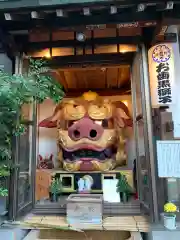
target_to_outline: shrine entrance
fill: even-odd
[[[79,191],[81,179],[90,185],[91,194],[103,194],[102,181],[107,180],[119,180],[122,176],[126,187],[132,190],[130,194],[130,202],[114,204],[104,204],[103,214],[107,216],[136,214],[149,216],[152,221],[158,221],[161,206],[159,202],[163,199],[158,198],[157,191],[157,170],[155,158],[153,128],[147,51],[151,43],[150,39],[156,29],[158,14],[154,14],[154,7],[150,6],[150,16],[136,11],[130,5],[123,14],[116,14],[123,9],[115,8],[117,12],[113,13],[112,8],[105,5],[103,9],[95,8],[95,17],[85,13],[83,7],[83,15],[78,10],[67,11],[69,17],[65,20],[64,12],[40,10],[48,16],[44,22],[36,15],[30,24],[26,33],[19,32],[18,25],[11,25],[14,29],[14,37],[17,43],[21,42],[19,54],[14,60],[15,73],[27,72],[27,55],[35,59],[45,58],[51,74],[63,88],[66,95],[54,113],[56,107],[49,99],[40,105],[25,106],[23,111],[26,119],[27,129],[25,134],[16,139],[16,148],[14,160],[17,168],[13,169],[11,180],[11,202],[9,210],[9,218],[15,219],[30,212],[37,214],[57,214],[62,215],[66,214],[66,201],[68,196]],[[81,141],[82,135],[86,139],[83,143],[83,150],[88,141],[94,142],[98,140],[101,144],[106,144],[107,136],[111,130],[110,139],[119,139],[114,148],[110,149],[108,144],[100,151],[88,148],[89,152],[74,148],[74,142]],[[93,168],[89,170],[86,163],[84,171],[80,166],[80,161],[84,161],[94,162]],[[95,112],[99,111],[99,115],[108,115],[110,107],[117,113],[115,118],[113,114],[108,117],[97,117]],[[137,22],[129,21],[125,24],[125,19],[133,13]],[[63,145],[65,141],[71,144],[73,151],[67,150]],[[62,108],[67,115],[61,119],[56,118],[56,113],[62,114]],[[127,134],[121,131],[124,126],[132,128]],[[90,111],[90,101],[94,101],[94,110]],[[107,24],[107,12],[110,8],[110,20]],[[98,14],[100,10],[105,17],[101,19]],[[56,124],[52,121],[47,122],[48,118],[53,119],[55,116]],[[78,11],[79,19],[74,18]],[[107,132],[106,138],[101,136]],[[83,123],[77,126],[83,118]],[[163,189],[158,189],[159,194]],[[90,89],[90,95],[86,94]],[[66,120],[68,113],[70,117]],[[54,21],[49,21],[52,17]],[[75,20],[75,25],[71,20]],[[82,114],[82,119],[78,116]],[[92,129],[92,119],[94,124]],[[117,130],[114,125],[118,125]]]
[[[116,206],[112,203],[105,203],[104,206],[103,214],[112,216],[117,214],[124,215],[137,215],[146,214],[152,218],[157,217],[158,213],[156,198],[156,184],[151,161],[155,161],[152,152],[153,147],[152,136],[152,130],[151,109],[149,104],[150,100],[147,59],[145,45],[126,45],[127,53],[120,54],[100,54],[94,59],[88,58],[82,63],[83,60],[79,62],[75,59],[69,64],[65,62],[58,64],[51,65],[51,59],[46,58],[52,68],[52,74],[63,86],[67,92],[67,96],[63,100],[65,103],[77,98],[89,90],[96,93],[103,99],[110,99],[110,103],[121,101],[129,109],[133,124],[129,134],[126,140],[128,145],[123,147],[127,155],[123,164],[119,158],[117,167],[104,171],[100,169],[99,174],[96,170],[94,173],[86,170],[83,172],[75,170],[68,172],[62,168],[60,164],[64,155],[61,155],[61,159],[58,158],[57,133],[57,128],[46,129],[37,125],[42,121],[52,115],[55,105],[49,100],[38,106],[34,105],[29,108],[25,108],[25,113],[28,118],[29,127],[30,131],[18,139],[21,151],[17,154],[16,158],[17,164],[20,164],[20,169],[14,177],[14,182],[21,182],[22,189],[18,187],[18,184],[13,186],[15,192],[13,197],[17,199],[12,207],[12,215],[14,219],[32,211],[37,214],[54,214],[58,213],[64,215],[66,212],[66,202],[69,195],[77,192],[78,185],[78,179],[86,175],[91,176],[93,187],[91,191],[92,194],[101,194],[103,190],[102,185],[102,179],[119,179],[119,173],[125,174],[128,180],[128,183],[134,190],[136,197],[132,195],[130,202]],[[53,177],[60,180],[55,184],[62,187],[59,197],[54,198],[50,191],[52,185]],[[29,162],[24,170],[23,151],[29,152]],[[22,63],[20,58],[17,66],[17,71],[21,71]],[[23,147],[26,142],[26,148]],[[28,181],[22,182],[23,179]],[[107,128],[104,124],[103,127]]]

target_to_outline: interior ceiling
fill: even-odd
[[[115,90],[116,91],[112,94],[114,95],[119,91],[126,91],[130,90],[130,66],[126,65],[123,65],[119,66],[97,67],[86,68],[84,69],[80,68],[68,69],[59,69],[56,71],[58,80],[64,87],[66,91],[69,95],[77,93],[80,95],[82,92],[90,90],[95,91],[96,91],[101,95],[106,93],[111,90]]]

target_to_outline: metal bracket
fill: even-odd
[[[172,121],[168,122],[166,122],[165,125],[165,131],[166,133],[174,131],[174,122]]]

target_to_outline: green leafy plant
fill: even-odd
[[[116,185],[116,190],[120,195],[122,201],[123,199],[123,202],[127,202],[128,201],[128,197],[133,193],[133,189],[132,188],[129,184],[127,180],[127,177],[125,176],[126,175],[120,174],[120,176],[118,180],[117,187]]]
[[[62,191],[62,184],[61,180],[57,178],[53,178],[50,188],[50,191],[52,195],[53,199],[53,201],[57,201],[58,194],[59,195]]]
[[[50,98],[56,103],[60,101],[64,96],[63,87],[49,74],[50,70],[46,65],[46,62],[42,59],[34,60],[29,57],[29,66],[28,71],[24,74],[18,74],[10,75],[0,70],[0,178],[3,178],[9,176],[12,165],[12,144],[13,136],[17,136],[23,133],[25,129],[25,125],[23,123],[23,117],[21,113],[21,109],[24,104],[28,104],[34,101],[38,103],[42,103],[45,99]],[[1,181],[0,182],[0,196],[4,196],[4,194],[8,190],[3,188]]]
[[[6,197],[4,196],[8,196],[8,190],[4,188],[0,188],[0,190],[1,196]]]

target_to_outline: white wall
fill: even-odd
[[[38,128],[37,150],[37,154],[39,154],[43,156],[44,157],[47,155],[53,154],[53,159],[56,163],[57,151],[57,129],[55,128],[50,129],[46,128]],[[55,104],[49,99],[48,99],[38,106],[38,117],[37,121],[38,123],[42,121],[44,119],[51,116],[52,115],[55,108]]]
[[[173,50],[174,54],[174,59],[175,75],[174,84],[174,88],[172,89],[173,99],[174,105],[173,103],[170,107],[170,111],[172,112],[174,124],[174,137],[176,138],[180,138],[180,93],[180,55],[179,46],[179,42],[177,41],[176,43],[172,43]],[[177,33],[178,35],[178,29],[176,26],[173,26],[169,27],[167,32],[172,33]]]
[[[56,160],[57,156],[57,131],[58,130],[54,129],[38,128],[37,150],[37,154],[39,154],[43,156],[53,154],[54,158],[53,157],[54,162],[58,164]],[[52,114],[55,108],[55,104],[49,99],[48,99],[38,106],[38,122],[39,122],[48,117]],[[129,139],[127,147],[129,168],[131,165],[132,167],[132,161],[134,160],[135,156],[135,154],[133,136]],[[132,113],[132,105],[131,96],[127,95],[125,96],[118,96],[104,97],[107,98],[111,98],[111,100],[115,101],[119,100],[127,102],[130,113]]]

